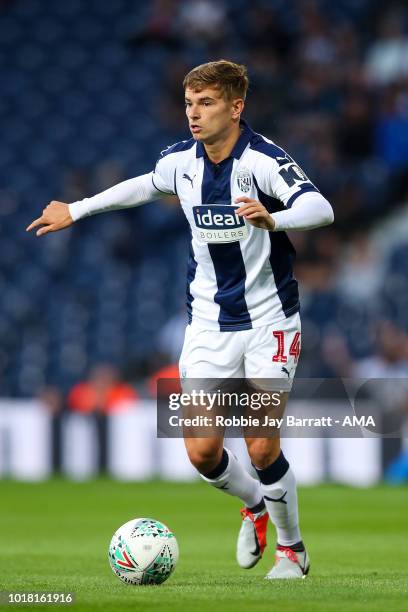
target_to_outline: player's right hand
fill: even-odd
[[[73,224],[73,220],[70,214],[68,204],[66,203],[55,201],[51,201],[43,211],[42,216],[34,220],[26,229],[26,231],[30,231],[35,228],[41,226],[37,231],[35,235],[40,236],[50,232],[54,232],[66,228]]]

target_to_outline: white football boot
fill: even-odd
[[[306,550],[302,552],[294,552],[291,548],[278,545],[276,551],[275,564],[265,578],[269,580],[278,579],[294,579],[305,578],[309,572],[310,564],[309,557]]]
[[[246,508],[242,508],[241,513],[243,520],[238,537],[236,557],[237,561],[241,568],[248,569],[254,567],[261,558],[266,545],[266,538],[268,521],[269,517],[266,508],[255,515]]]

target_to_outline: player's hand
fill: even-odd
[[[26,231],[30,231],[35,228],[41,226],[37,231],[35,235],[40,236],[50,232],[54,232],[66,228],[73,224],[73,220],[70,214],[68,204],[56,201],[51,201],[43,211],[42,216],[32,222],[26,229]]]
[[[265,207],[260,202],[256,200],[242,196],[235,199],[235,203],[244,203],[237,209],[236,213],[241,217],[242,216],[250,223],[256,227],[270,231],[274,231],[275,223],[272,217]]]

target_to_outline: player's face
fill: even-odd
[[[211,144],[222,139],[228,135],[242,111],[243,101],[238,99],[229,101],[224,99],[219,90],[212,88],[207,88],[200,91],[196,91],[186,88],[185,95],[186,113],[193,138],[207,144]]]

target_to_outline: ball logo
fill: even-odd
[[[208,243],[226,243],[238,241],[248,236],[248,230],[244,218],[237,215],[233,206],[229,205],[202,205],[193,207],[193,213],[196,227],[198,231],[198,238]]]
[[[242,192],[246,193],[250,190],[252,181],[250,172],[247,168],[243,168],[237,172],[237,183],[238,187]]]
[[[127,550],[125,549],[126,545],[119,538],[119,543],[114,552],[112,561],[118,568],[124,570],[129,570],[127,571],[133,570],[138,567],[136,562],[132,559]]]

